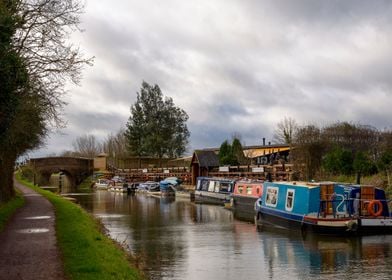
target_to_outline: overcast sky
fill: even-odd
[[[74,43],[88,56],[95,56],[94,66],[85,68],[80,87],[70,86],[64,117],[68,124],[66,128],[50,136],[45,147],[30,155],[43,156],[72,149],[72,141],[79,136],[92,133],[101,139],[125,126],[130,114],[130,107],[135,101],[143,80],[160,86],[164,95],[173,98],[175,104],[185,110],[189,116],[188,127],[191,133],[189,153],[195,148],[217,147],[234,133],[240,134],[245,145],[260,145],[264,136],[270,142],[276,124],[285,117],[294,118],[300,124],[314,123],[321,125],[339,121],[348,121],[375,126],[380,129],[391,128],[392,108],[392,1],[316,1],[274,0],[268,1],[200,0],[194,1],[172,0],[160,1],[144,0],[86,1],[85,13],[82,18],[84,32],[73,36]]]

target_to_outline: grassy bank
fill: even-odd
[[[4,204],[0,204],[0,232],[3,230],[7,222],[14,212],[24,204],[24,200],[23,196],[19,193],[17,191],[17,194],[15,198],[14,198],[10,201]]]
[[[70,279],[143,279],[141,273],[135,268],[131,266],[127,255],[116,243],[101,232],[101,227],[98,222],[79,206],[57,195],[34,186],[29,182],[23,180],[17,175],[17,179],[22,183],[38,192],[44,196],[54,205],[56,213],[56,230],[58,243],[63,256],[65,272]]]

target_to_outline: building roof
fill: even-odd
[[[244,154],[245,156],[250,158],[254,158],[262,156],[267,156],[274,153],[277,153],[290,150],[290,148],[285,146],[274,147],[270,147],[264,146],[266,147],[259,147],[251,149],[244,150]]]
[[[290,146],[286,144],[272,144],[268,145],[259,145],[247,146],[243,146],[243,151],[245,156],[249,158],[256,158],[262,156],[267,156],[271,154],[290,150]],[[199,150],[200,151],[204,151],[215,152],[215,153],[219,152],[219,148],[205,148],[207,149]]]
[[[192,160],[192,163],[197,162],[198,162],[200,167],[218,167],[219,165],[219,160],[218,156],[214,151],[206,150],[195,150],[194,153]]]

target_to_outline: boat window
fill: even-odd
[[[252,194],[252,186],[248,186],[247,189],[247,194],[250,195]]]
[[[285,207],[286,211],[292,211],[294,202],[294,198],[295,190],[293,189],[289,189],[287,190],[286,201],[286,205]]]
[[[215,186],[214,190],[215,192],[219,192],[220,190],[220,182],[218,181],[215,182]]]
[[[260,188],[258,186],[256,189],[256,194],[259,195],[260,193]]]
[[[195,189],[200,190],[201,188],[201,180],[198,180],[197,183],[197,188]]]
[[[215,181],[211,181],[209,182],[208,191],[210,192],[214,192],[215,186]]]
[[[208,191],[208,183],[210,182],[206,181],[202,181],[202,183],[201,190],[204,191]]]
[[[267,206],[269,206],[276,207],[278,198],[278,188],[276,187],[268,187],[267,189],[266,200],[265,202]]]
[[[220,191],[223,192],[230,192],[230,184],[226,182],[222,182],[220,187]]]
[[[239,186],[238,189],[238,193],[240,193],[241,194],[243,190],[243,186]]]

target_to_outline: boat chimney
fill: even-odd
[[[263,142],[263,146],[265,146],[265,138],[264,137],[262,138]]]
[[[268,143],[269,147],[271,144],[270,140]]]

